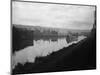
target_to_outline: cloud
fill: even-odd
[[[88,29],[92,28],[94,21],[94,13],[95,7],[89,6],[82,6],[70,5],[66,5],[50,4],[36,3],[20,2],[13,2],[12,5],[12,18],[13,18],[12,20],[13,24],[31,25],[36,26],[36,25],[41,26],[53,27],[60,28],[64,28],[79,29]]]

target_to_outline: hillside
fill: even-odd
[[[71,29],[57,28],[44,27],[38,26],[33,26],[23,25],[19,25],[13,24],[14,27],[28,30],[39,31],[42,33],[43,32],[44,33],[48,32],[49,33],[53,31],[57,32],[59,36],[60,35],[67,35],[69,33],[77,33],[81,35],[85,34],[90,32],[92,30],[83,30]]]

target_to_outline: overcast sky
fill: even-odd
[[[89,6],[81,6],[71,5],[67,5],[51,4],[38,3],[22,2],[13,2],[12,5],[12,23],[15,24],[28,25],[37,26],[41,26],[52,27],[59,28],[74,29],[91,29],[93,25],[94,21],[94,13],[95,7]]]

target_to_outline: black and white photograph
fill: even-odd
[[[11,3],[11,33],[12,31],[11,38],[12,42],[11,57],[11,73],[12,75],[29,74],[42,73],[55,72],[70,71],[89,70],[96,69],[96,5],[89,5],[60,3],[46,2],[30,1],[16,0],[12,0]]]

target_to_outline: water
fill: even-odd
[[[41,40],[43,39],[38,40],[33,40],[33,44],[35,44],[33,46],[29,46],[19,51],[15,52],[13,56],[12,57],[12,68],[14,69],[17,64],[19,63],[23,65],[27,62],[35,63],[33,62],[35,62],[35,58],[38,57],[44,57],[51,54],[52,52],[56,52],[65,47],[67,47],[72,44],[75,43],[76,43],[81,40],[87,37],[82,36],[79,36],[77,41],[74,41],[70,43],[67,43],[66,38],[60,38],[55,41],[52,41],[52,39],[50,40],[51,39],[47,40]]]

